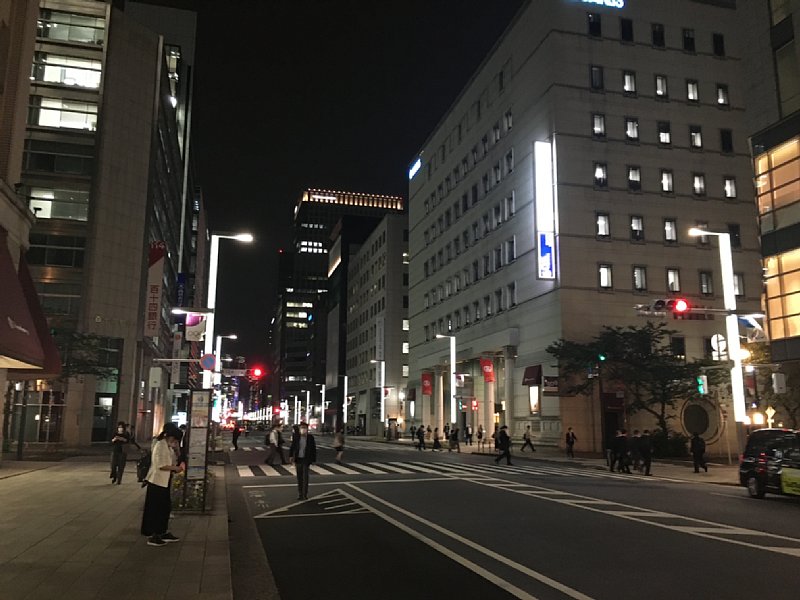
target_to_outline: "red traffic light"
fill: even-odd
[[[260,367],[256,367],[252,369],[252,376],[255,378],[259,378],[263,376],[263,371]]]
[[[689,303],[686,299],[681,298],[675,300],[673,307],[673,311],[676,313],[684,313],[689,312],[691,307]]]

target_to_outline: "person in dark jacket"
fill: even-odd
[[[645,429],[639,439],[639,452],[641,457],[644,474],[648,476],[651,475],[652,449],[652,439],[649,430]]]
[[[505,457],[508,465],[512,465],[510,452],[511,446],[511,440],[507,432],[507,426],[503,425],[500,429],[496,441],[497,447],[500,453],[495,459],[495,463],[498,464],[501,459]]]
[[[241,430],[239,424],[235,423],[233,428],[232,435],[232,442],[234,450],[238,450],[238,440],[241,434]]]
[[[111,453],[111,472],[110,476],[112,484],[121,484],[121,482],[127,459],[127,448],[128,444],[133,443],[141,449],[127,430],[126,425],[124,421],[119,421],[115,435],[111,439],[112,452]]]
[[[617,472],[624,473],[630,474],[628,450],[628,443],[627,430],[625,429],[620,430],[620,435],[615,438],[615,450],[617,465]]]
[[[629,459],[633,466],[634,471],[639,471],[641,467],[641,456],[640,449],[641,435],[638,429],[635,429],[632,437],[628,438],[627,445]]]
[[[417,446],[418,450],[426,450],[425,439],[425,429],[423,425],[420,425],[416,432],[418,442]]]
[[[308,425],[303,421],[299,426],[298,435],[293,437],[289,453],[291,462],[295,465],[298,487],[298,499],[303,500],[307,499],[309,482],[310,466],[316,462],[316,445],[313,435],[308,433]]]
[[[690,449],[693,459],[694,472],[698,473],[701,466],[706,473],[709,470],[704,458],[706,447],[704,439],[700,435],[699,433],[695,433],[691,439],[690,445]]]
[[[573,431],[572,427],[569,427],[566,433],[565,439],[566,449],[567,456],[574,459],[574,446],[577,440],[575,433]]]

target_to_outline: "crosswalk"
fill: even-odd
[[[346,451],[360,450],[398,452],[405,452],[416,449],[410,444],[405,445],[397,444],[386,444],[382,442],[351,442],[348,440],[345,447]],[[239,451],[245,452],[262,451],[268,450],[268,446],[264,445],[246,445],[239,443]],[[322,441],[324,442],[316,441],[317,449],[334,450],[334,446],[332,442]],[[284,445],[284,452],[289,448]]]
[[[311,472],[318,476],[365,475],[410,475],[415,474],[472,477],[495,476],[499,474],[534,475],[552,477],[577,477],[597,479],[619,479],[628,481],[635,480],[641,481],[645,479],[634,476],[578,467],[551,465],[527,465],[463,464],[439,462],[405,461],[389,461],[385,462],[347,462],[342,464],[328,463],[311,465]],[[295,469],[290,465],[236,465],[237,472],[241,478],[295,476]]]

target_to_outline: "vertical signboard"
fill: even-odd
[[[189,436],[187,448],[187,459],[186,480],[204,480],[207,467],[207,450],[211,411],[211,390],[192,390],[189,411]]]
[[[422,395],[431,396],[433,391],[433,374],[429,372],[423,372],[421,375],[421,379]]]
[[[555,279],[556,275],[555,258],[555,217],[553,167],[552,145],[548,142],[536,141],[534,145],[535,195],[535,208],[538,278],[543,279]]]
[[[491,383],[495,381],[495,375],[494,370],[493,363],[492,359],[488,358],[481,358],[480,361],[481,368],[483,375],[485,383]]]
[[[148,272],[145,304],[144,337],[155,337],[159,334],[161,313],[161,300],[163,283],[164,263],[166,251],[166,244],[162,241],[150,242],[148,266]]]
[[[381,361],[385,360],[385,317],[378,317],[376,320],[376,360]]]

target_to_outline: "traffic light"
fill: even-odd
[[[478,411],[478,401],[477,399],[473,399],[471,402],[471,407],[473,411]]]
[[[691,304],[684,298],[677,298],[673,299],[658,299],[653,302],[652,307],[652,311],[657,312],[672,312],[675,314],[685,314],[691,312]]]
[[[672,310],[676,313],[681,314],[687,313],[691,310],[691,306],[687,300],[683,298],[678,298],[680,299],[675,299]]]
[[[708,394],[708,377],[705,375],[698,375],[696,378],[697,392],[702,395]]]
[[[251,369],[250,370],[250,377],[253,379],[260,379],[264,374],[264,369],[260,367],[255,367]]]

